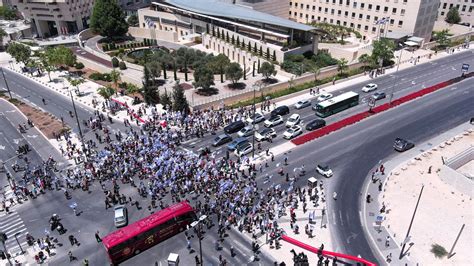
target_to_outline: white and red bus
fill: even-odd
[[[110,260],[114,266],[165,240],[181,232],[197,218],[194,210],[188,202],[184,201],[162,210],[111,233],[103,238],[102,241]]]

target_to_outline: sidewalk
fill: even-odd
[[[428,265],[473,265],[471,254],[473,249],[472,234],[472,195],[463,194],[452,185],[449,179],[455,177],[449,176],[447,183],[440,178],[441,170],[444,166],[440,157],[449,158],[468,148],[474,141],[474,127],[467,122],[422,144],[416,144],[415,148],[382,163],[385,168],[385,175],[381,175],[380,171],[375,174],[374,179],[368,177],[363,189],[364,193],[361,198],[362,212],[362,222],[371,242],[371,246],[376,250],[380,260],[387,264],[387,255],[391,254],[391,263],[398,265],[402,263]],[[450,259],[438,259],[430,251],[434,243],[442,246],[449,252],[463,223],[467,224],[453,252],[458,253]],[[424,189],[409,238],[405,239],[420,191],[424,184]],[[405,241],[404,255],[400,260],[401,248]],[[365,202],[368,194],[373,198],[371,203]],[[464,171],[473,171],[468,166]],[[472,188],[472,181],[468,181]],[[380,166],[376,165],[373,171]]]

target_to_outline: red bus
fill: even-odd
[[[111,233],[103,238],[102,242],[106,250],[112,264],[116,265],[165,240],[181,232],[197,218],[193,208],[185,200],[162,210]]]

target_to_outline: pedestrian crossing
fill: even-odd
[[[28,233],[27,229],[23,221],[16,211],[12,211],[8,214],[4,211],[0,213],[0,231],[6,234],[8,238],[5,242],[5,245],[9,254],[13,256],[21,252],[19,245],[19,243],[24,251],[27,247],[26,237],[27,232]]]

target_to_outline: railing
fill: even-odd
[[[474,146],[472,146],[467,149],[456,155],[451,158],[445,160],[445,165],[449,166],[451,168],[456,170],[457,169],[469,162],[469,161],[474,160]]]

